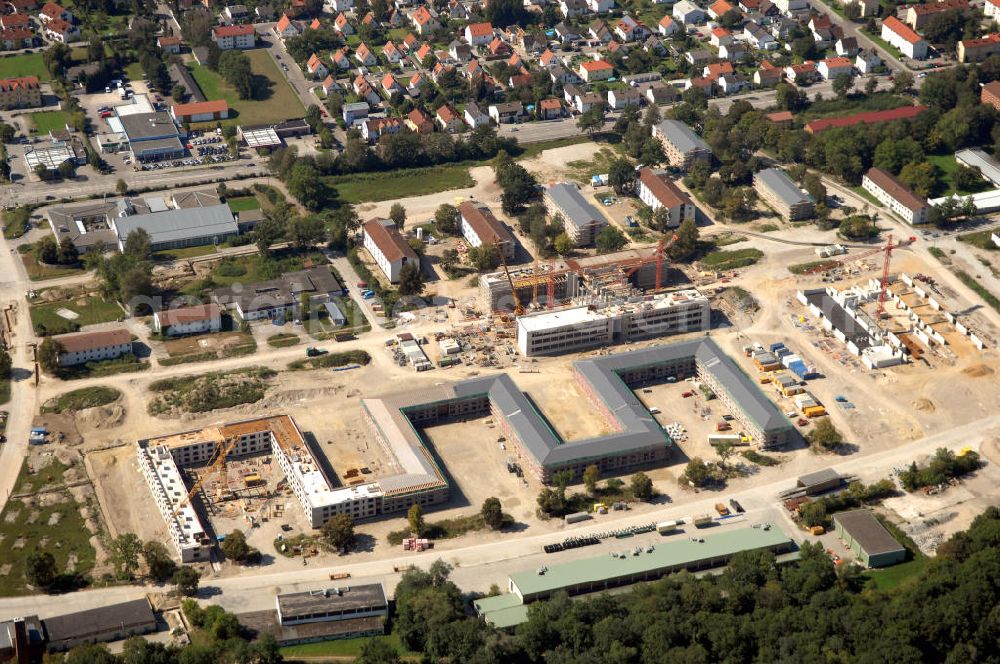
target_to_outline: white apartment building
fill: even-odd
[[[491,244],[497,246],[502,253],[505,260],[509,261],[514,259],[516,249],[514,238],[505,226],[499,221],[488,207],[469,201],[464,201],[458,208],[460,216],[461,230],[463,236],[472,247],[479,247],[485,244]]]
[[[862,187],[890,209],[894,213],[908,223],[912,225],[927,223],[929,219],[930,206],[926,200],[915,193],[889,173],[881,169],[872,167],[864,176],[862,182]]]
[[[689,196],[664,174],[659,174],[648,168],[642,168],[638,180],[638,193],[640,200],[655,211],[662,207],[666,208],[669,212],[668,228],[676,228],[684,221],[689,219],[694,220],[696,213],[696,209]]]
[[[364,245],[387,278],[392,283],[398,283],[402,267],[409,263],[416,264],[419,268],[419,258],[396,228],[393,221],[385,219],[373,218],[363,225]]]
[[[132,351],[132,336],[126,328],[120,328],[111,330],[91,332],[82,332],[59,335],[52,337],[62,347],[59,356],[59,366],[70,366],[117,358]]]
[[[518,350],[524,356],[555,355],[645,338],[707,330],[710,326],[710,307],[708,298],[693,288],[669,293],[650,296],[624,303],[606,306],[580,305],[554,311],[549,311],[518,317],[516,338]]]
[[[218,46],[220,50],[247,49],[255,48],[256,35],[254,26],[250,24],[242,25],[214,26],[212,30],[212,38]]]
[[[221,331],[221,308],[215,303],[206,304],[174,309],[170,309],[153,313],[153,331],[170,336],[216,332]]]

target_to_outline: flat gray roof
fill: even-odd
[[[114,220],[119,240],[123,243],[129,234],[140,227],[149,234],[152,245],[201,237],[233,235],[238,234],[238,227],[227,204],[220,204],[211,206],[169,210],[161,212],[131,216]]]
[[[831,468],[827,468],[798,477],[797,484],[801,487],[811,487],[842,479],[837,471]]]
[[[756,173],[754,177],[781,199],[790,207],[805,203],[813,202],[812,198],[803,192],[787,174],[784,170],[776,168],[769,168]]]
[[[869,556],[900,551],[904,548],[875,517],[868,509],[858,509],[852,511],[836,513],[833,518]]]
[[[370,584],[345,586],[334,588],[277,595],[276,602],[283,620],[287,620],[333,611],[355,611],[363,609],[382,609],[388,607],[383,587],[380,583]]]
[[[657,125],[658,131],[664,135],[680,152],[685,154],[693,150],[703,150],[711,152],[710,147],[689,127],[681,121],[668,119],[661,122]]]
[[[49,640],[53,642],[59,642],[85,638],[91,635],[118,630],[127,630],[136,626],[153,627],[156,621],[149,602],[146,598],[58,616],[43,621]]]
[[[548,193],[551,198],[564,214],[566,222],[578,228],[582,229],[595,222],[604,223],[604,217],[590,203],[585,200],[576,186],[569,183],[556,183],[548,187]]]
[[[994,158],[980,148],[968,148],[957,151],[955,154],[956,159],[969,167],[975,167],[979,168],[982,174],[995,185],[1000,186],[1000,163]]]
[[[144,113],[120,116],[120,120],[130,141],[140,141],[179,136],[179,132],[172,118],[167,112],[160,111],[152,113]]]

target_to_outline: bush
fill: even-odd
[[[907,470],[900,473],[900,480],[904,488],[911,492],[923,487],[934,486],[944,483],[953,478],[967,474],[979,468],[981,464],[980,457],[976,452],[968,451],[960,456],[945,448],[939,448],[926,467],[920,469],[914,461]]]

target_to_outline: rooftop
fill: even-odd
[[[67,641],[86,638],[90,635],[142,625],[155,625],[155,617],[147,599],[140,599],[58,616],[43,620],[49,640],[55,642]]]
[[[710,151],[709,146],[689,127],[685,123],[675,120],[664,120],[656,126],[657,131],[662,135],[683,154],[696,150]]]
[[[604,222],[604,217],[584,198],[575,184],[562,182],[552,184],[547,187],[547,193],[555,204],[565,216],[565,221],[581,229],[591,224]]]
[[[238,229],[232,213],[226,203],[204,207],[167,210],[160,212],[134,215],[113,220],[119,241],[123,242],[132,231],[142,228],[149,234],[151,242],[154,246],[170,242],[202,237],[236,235]]]
[[[784,170],[776,168],[769,168],[755,173],[755,179],[761,183],[771,191],[787,205],[791,207],[805,203],[813,202],[811,197],[803,192],[787,174]]]
[[[903,206],[913,211],[918,211],[928,206],[927,201],[915,193],[890,173],[881,169],[873,167],[864,175],[870,180]]]
[[[834,520],[849,534],[868,555],[882,554],[899,551],[904,548],[875,517],[868,509],[858,509],[850,511],[837,513],[833,515]]]
[[[385,219],[373,218],[363,225],[364,233],[369,236],[385,257],[390,263],[404,258],[412,262],[416,263],[418,259],[416,254],[396,228],[394,222]]]
[[[57,335],[52,338],[62,346],[64,352],[81,352],[116,345],[131,343],[131,335],[127,329],[123,328],[88,332],[81,332]]]
[[[816,133],[832,128],[843,127],[859,124],[873,124],[898,120],[914,118],[926,110],[927,106],[905,106],[890,110],[863,112],[851,115],[813,120],[805,125],[805,130]]]
[[[461,215],[472,228],[483,244],[496,244],[513,242],[513,238],[508,230],[494,215],[488,207],[479,205],[471,201],[465,201],[458,208]]]
[[[342,587],[311,591],[281,594],[276,597],[277,607],[283,621],[330,611],[339,611],[348,612],[371,608],[387,608],[387,601],[381,583],[358,585],[346,585]]]

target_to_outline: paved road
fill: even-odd
[[[498,129],[498,135],[506,137],[515,137],[521,144],[535,143],[572,137],[584,134],[577,126],[577,116],[555,120],[519,124],[501,125]],[[601,131],[610,131],[616,118],[609,114]]]
[[[895,71],[906,69],[905,65],[891,53],[876,43],[860,29],[860,25],[843,18],[821,0],[812,0],[812,5],[817,9],[826,13],[834,23],[838,24],[842,27],[845,37],[854,36],[860,45],[877,50],[887,67]]]
[[[594,556],[622,546],[614,541],[597,546],[556,555],[541,554],[541,546],[569,535],[587,535],[611,529],[710,512],[723,496],[706,491],[701,498],[678,506],[669,505],[656,510],[609,520],[601,520],[557,533],[547,533],[496,542],[462,545],[450,549],[447,541],[438,543],[440,549],[385,559],[351,563],[349,557],[334,565],[322,567],[307,566],[295,571],[272,573],[263,570],[237,577],[203,578],[202,584],[210,601],[229,610],[242,612],[270,608],[275,593],[314,589],[331,585],[328,576],[331,571],[349,572],[353,583],[381,581],[391,590],[400,576],[393,572],[394,565],[412,564],[426,566],[441,557],[454,566],[453,579],[465,590],[487,590],[491,583],[502,583],[509,573],[535,568],[541,564]],[[880,453],[855,456],[830,466],[841,474],[858,476],[863,482],[885,477],[891,467],[904,465],[919,455],[931,453],[940,446],[957,450],[967,445],[975,447],[1000,425],[1000,415],[993,415]],[[136,598],[156,588],[127,586],[78,592],[59,596],[38,595],[0,599],[0,616],[36,614],[43,618]],[[796,529],[779,506],[778,493],[793,486],[793,480],[785,479],[724,496],[737,499],[748,511],[741,525],[767,520],[777,524],[789,535],[801,539],[803,534]]]

